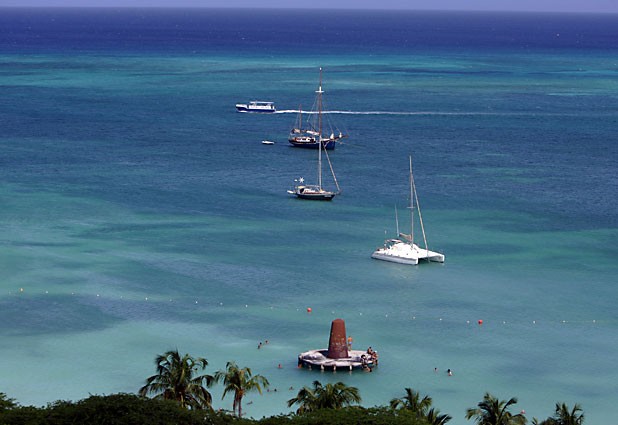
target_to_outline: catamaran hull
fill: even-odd
[[[401,264],[412,265],[418,265],[418,259],[414,258],[405,258],[374,252],[371,256],[372,258],[380,260],[392,262]]]
[[[443,263],[445,259],[444,255],[440,253],[420,248],[415,244],[411,245],[401,242],[397,242],[389,247],[379,248],[372,253],[372,258],[380,260],[410,265],[417,265],[421,260],[431,262],[438,262]]]
[[[445,259],[445,255],[436,252],[428,251],[426,255],[424,256],[419,256],[419,259],[435,262],[444,263]]]

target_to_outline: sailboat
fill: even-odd
[[[318,168],[317,172],[318,176],[318,183],[314,185],[305,184],[303,176],[296,180],[293,190],[288,190],[288,193],[292,194],[301,199],[320,200],[331,201],[337,194],[341,193],[330,159],[326,150],[326,141],[318,137]],[[325,156],[328,163],[330,171],[337,189],[337,191],[333,191],[325,190],[322,185],[322,157]],[[322,122],[322,104],[321,73],[322,69],[320,67],[320,84],[316,93],[318,94],[317,101],[318,108],[317,123],[317,135],[321,134]]]
[[[410,155],[409,159],[410,167],[409,172],[410,194],[410,234],[400,233],[397,212],[395,209],[397,232],[397,237],[392,239],[385,240],[384,245],[376,249],[372,254],[372,258],[387,261],[403,264],[416,265],[422,260],[444,263],[446,257],[441,253],[428,250],[427,241],[417,194],[412,171],[412,158]],[[424,248],[419,247],[414,241],[414,213],[416,210],[418,213]]]
[[[317,95],[313,110],[310,114],[310,118],[303,121],[302,107],[299,105],[299,111],[294,126],[290,132],[288,140],[294,147],[317,149],[321,147],[326,150],[331,150],[335,148],[337,142],[341,139],[347,137],[340,130],[335,130],[328,119],[328,129],[326,129],[322,117],[323,97],[322,82],[322,68],[320,68],[320,77],[318,90],[316,91]],[[328,136],[322,133],[328,131]]]

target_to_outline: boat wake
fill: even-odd
[[[330,111],[322,111],[322,114],[362,115],[385,115],[408,116],[426,116],[430,115],[441,116],[474,116],[485,115],[489,116],[500,115],[526,115],[522,113],[512,113],[490,112],[452,112],[430,111],[355,111],[334,110]],[[284,110],[279,110],[274,113],[281,114],[297,114],[300,112],[303,114],[314,114],[318,113],[314,111]]]

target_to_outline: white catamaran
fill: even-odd
[[[400,233],[397,215],[396,211],[397,238],[385,240],[384,245],[376,249],[372,254],[372,258],[387,261],[411,265],[417,265],[420,260],[432,261],[441,263],[445,261],[445,256],[438,252],[430,251],[428,248],[421,212],[413,176],[412,171],[412,159],[410,155],[409,161],[410,165],[409,177],[410,187],[410,222],[411,230],[410,234]],[[424,248],[419,247],[414,241],[414,210],[418,211],[418,215],[424,244]]]
[[[328,140],[319,138],[318,149],[318,183],[314,185],[305,185],[303,177],[295,180],[295,187],[287,192],[296,196],[301,199],[318,200],[324,200],[329,201],[333,199],[336,195],[340,193],[340,189],[331,163],[325,145]],[[322,161],[323,153],[326,158],[329,165],[330,171],[337,189],[337,191],[329,191],[324,189],[322,185]],[[316,91],[317,95],[318,115],[317,123],[318,134],[321,134],[322,120],[322,68],[320,68],[320,80],[318,90]]]

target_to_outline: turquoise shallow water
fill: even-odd
[[[547,418],[556,402],[581,403],[589,424],[612,423],[617,413],[614,402],[618,379],[613,363],[618,348],[615,281],[618,272],[616,182],[617,61],[615,48],[583,49],[548,45],[503,48],[465,42],[457,48],[367,45],[359,51],[335,45],[336,55],[318,55],[313,48],[301,52],[269,35],[240,51],[223,43],[206,48],[183,32],[177,38],[164,30],[141,51],[128,42],[61,39],[18,53],[3,43],[0,94],[0,203],[0,318],[2,325],[0,390],[24,404],[41,405],[57,399],[81,399],[92,393],[135,392],[153,371],[154,356],[173,348],[209,359],[211,374],[231,359],[268,377],[276,391],[248,396],[245,411],[254,418],[288,411],[284,402],[315,379],[358,385],[365,406],[384,404],[410,386],[432,396],[437,407],[455,418],[449,423],[464,424],[465,409],[476,405],[486,390],[502,398],[517,396],[528,417]],[[298,176],[313,177],[316,153],[288,148],[285,137],[296,116],[286,112],[266,116],[234,113],[233,103],[254,99],[274,100],[283,112],[311,102],[319,68],[323,65],[327,105],[351,136],[330,155],[344,193],[331,203],[308,203],[287,197],[285,191]],[[408,154],[414,155],[415,175],[430,246],[446,253],[447,263],[408,267],[371,260],[370,254],[394,228],[392,207],[406,205]],[[343,317],[357,347],[374,346],[380,353],[381,365],[373,374],[324,373],[296,369],[297,353],[326,345],[331,319]],[[215,407],[229,408],[232,400],[216,398]],[[263,138],[276,141],[274,147],[261,145]],[[257,351],[257,343],[269,339],[269,344]]]

